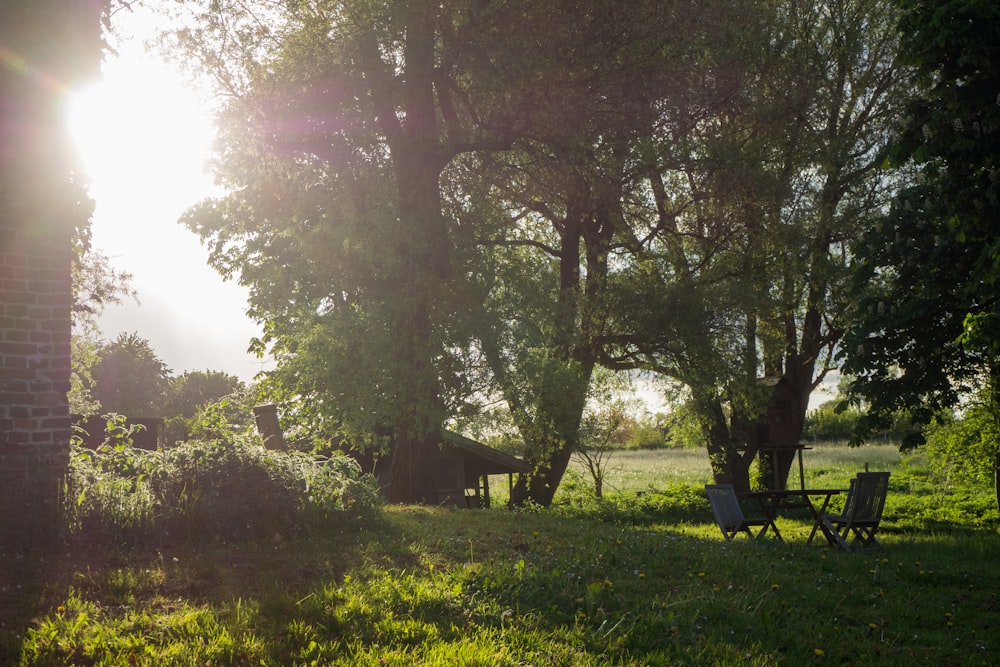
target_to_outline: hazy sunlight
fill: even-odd
[[[70,133],[80,152],[91,186],[91,191],[99,206],[105,203],[130,207],[134,201],[154,202],[158,208],[166,201],[172,206],[186,206],[204,196],[212,181],[205,171],[205,162],[215,133],[208,105],[163,63],[145,59],[137,62],[114,60],[106,64],[104,79],[71,95],[67,120]]]

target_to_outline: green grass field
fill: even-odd
[[[620,468],[607,501],[595,502],[582,488],[563,494],[558,507],[538,511],[464,510],[391,506],[366,526],[301,536],[186,545],[167,541],[137,550],[105,550],[79,542],[39,559],[0,551],[0,665],[680,665],[869,664],[988,665],[999,662],[1000,586],[998,520],[989,489],[946,490],[929,478],[918,457],[900,458],[892,447],[852,449],[830,446],[805,452],[808,485],[841,486],[862,466],[893,471],[880,550],[846,554],[806,543],[807,517],[784,517],[781,526],[789,541],[724,541],[700,492],[708,468],[695,451],[625,452],[611,461]]]
[[[655,450],[623,450],[613,452],[608,460],[605,493],[631,494],[666,488],[670,484],[703,485],[711,481],[711,471],[706,452],[701,449],[672,448]],[[895,470],[901,465],[901,457],[896,445],[885,444],[850,447],[845,443],[816,443],[803,453],[803,466],[807,486],[811,488],[831,488],[846,484],[846,480],[867,466],[871,470]],[[579,460],[575,457],[571,462],[568,476],[580,485],[592,488],[593,483]],[[506,478],[498,477],[491,480],[491,486],[500,489],[500,499],[506,499]],[[798,471],[796,466],[789,481],[790,485],[798,484]]]

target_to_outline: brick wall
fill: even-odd
[[[61,110],[64,92],[77,82],[97,74],[101,56],[100,19],[106,0],[1,0],[0,5],[0,549],[13,542],[33,543],[52,535],[62,482],[69,454],[70,422],[67,399],[70,376],[71,246],[75,230],[87,228],[90,205],[74,174],[74,159],[63,128]]]
[[[0,417],[0,508],[7,516],[0,520],[9,527],[28,519],[35,523],[51,517],[68,456],[70,431],[70,419],[66,394],[69,388],[70,366],[70,240],[68,234],[46,233],[11,219],[9,201],[0,201],[0,209],[6,213],[0,219]],[[44,530],[44,526],[25,526],[32,531]]]

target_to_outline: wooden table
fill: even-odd
[[[761,534],[766,533],[770,528],[779,539],[783,539],[775,523],[775,519],[780,511],[791,509],[809,509],[813,517],[814,523],[806,544],[810,544],[820,526],[820,518],[825,511],[832,497],[846,491],[842,489],[787,489],[781,490],[764,491],[747,493],[741,497],[754,500],[759,504],[767,522]]]

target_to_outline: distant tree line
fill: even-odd
[[[132,418],[159,418],[164,420],[166,443],[171,444],[185,440],[199,431],[204,411],[228,396],[233,396],[245,390],[245,385],[238,377],[219,371],[188,371],[176,376],[157,355],[147,340],[134,333],[121,333],[115,339],[97,344],[89,360],[88,379],[74,390],[73,407],[80,416],[116,414]],[[248,413],[242,421],[249,422],[252,416]]]

